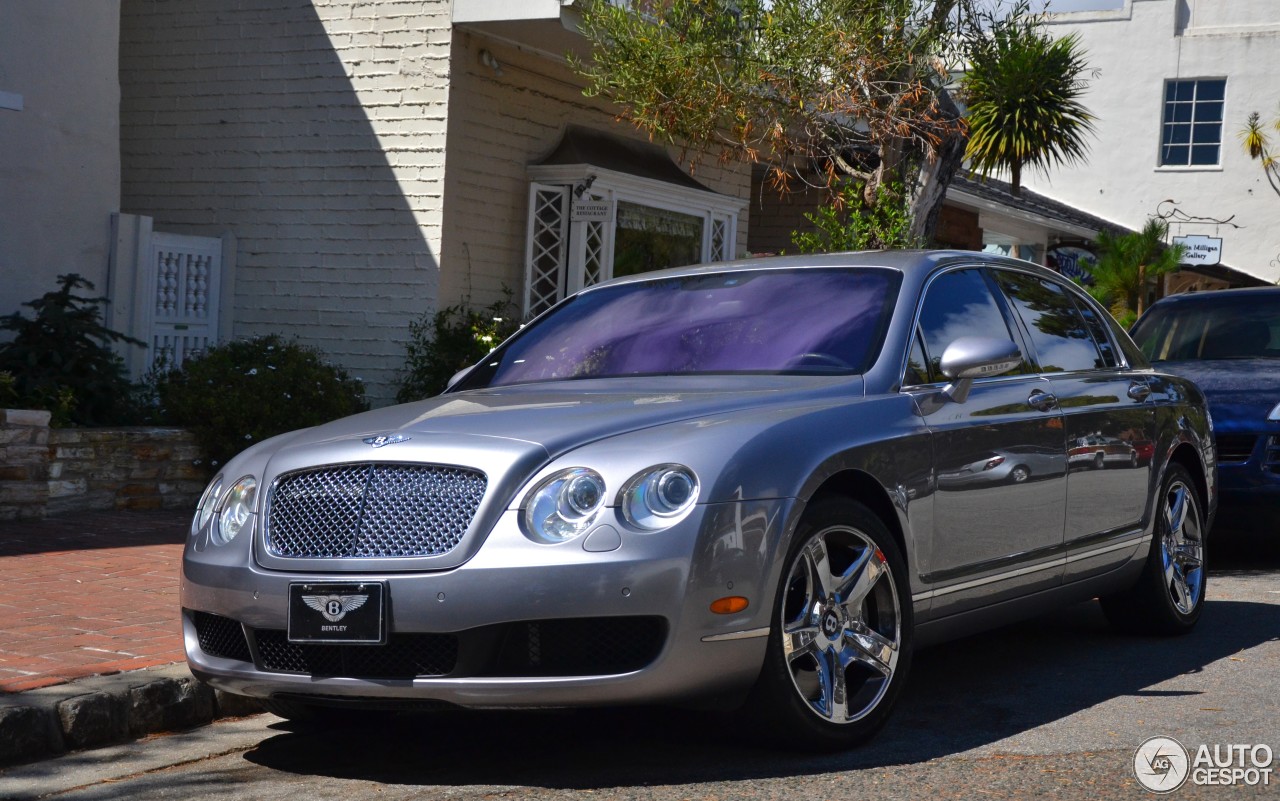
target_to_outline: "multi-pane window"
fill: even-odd
[[[1166,81],[1160,155],[1160,166],[1214,166],[1220,163],[1225,85],[1225,79],[1189,79]]]

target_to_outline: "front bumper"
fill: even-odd
[[[1270,526],[1280,520],[1280,433],[1269,430],[1261,432],[1232,432],[1232,436],[1238,441],[1248,438],[1253,443],[1247,448],[1236,447],[1235,451],[1224,455],[1221,443],[1219,447],[1218,476],[1219,498],[1218,519],[1228,526],[1248,526],[1259,523]]]
[[[709,697],[738,698],[751,687],[762,663],[777,576],[775,556],[793,500],[770,500],[701,506],[672,529],[654,533],[636,533],[615,520],[605,521],[620,533],[620,546],[605,552],[585,550],[584,538],[556,545],[535,544],[520,532],[515,511],[504,513],[473,558],[457,568],[442,571],[320,574],[265,569],[255,563],[248,541],[217,548],[188,546],[184,559],[181,592],[185,648],[192,673],[216,687],[236,694],[363,700],[412,699],[479,708],[546,707],[651,702],[691,702]],[[383,581],[387,595],[388,646],[287,644],[285,637],[290,582]],[[421,675],[402,667],[369,669],[371,649],[455,649],[453,658],[439,658]],[[241,630],[244,646],[210,645],[207,628],[213,615],[232,636]],[[736,615],[710,613],[712,600],[729,595],[748,597],[750,606]]]

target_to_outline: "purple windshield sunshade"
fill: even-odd
[[[882,334],[882,319],[896,287],[895,274],[882,270],[801,270],[763,273],[735,272],[625,284],[586,292],[528,330],[486,362],[489,386],[549,380],[633,375],[795,371],[849,373],[863,371]]]

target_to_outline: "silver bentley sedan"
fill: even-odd
[[[968,252],[872,252],[746,261],[648,273],[593,286],[563,300],[462,374],[438,398],[377,410],[261,442],[228,462],[201,499],[184,553],[181,598],[186,651],[193,674],[225,691],[256,697],[281,716],[316,723],[353,709],[507,708],[660,703],[736,707],[787,744],[837,749],[867,739],[885,722],[907,678],[915,648],[1097,596],[1112,623],[1131,632],[1182,634],[1194,627],[1206,597],[1206,541],[1218,495],[1211,419],[1194,383],[1155,371],[1102,307],[1057,274],[1029,263]],[[1103,470],[1072,470],[1070,448],[1083,436],[1154,447],[1151,459],[1119,461]],[[980,480],[1007,462],[1027,472]]]

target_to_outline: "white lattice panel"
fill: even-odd
[[[533,316],[551,307],[563,296],[565,282],[568,229],[568,187],[533,184],[531,188],[528,244],[526,274],[526,315]]]
[[[151,362],[158,369],[174,369],[218,339],[217,313],[221,266],[221,239],[152,233],[148,263],[151,274]]]

